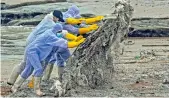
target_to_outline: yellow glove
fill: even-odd
[[[78,35],[78,37],[70,33],[66,33],[65,36],[65,38],[72,41],[76,41],[76,42],[81,40],[81,39],[84,37],[80,35],[79,37]]]
[[[87,24],[91,24],[96,22],[96,19],[94,18],[87,18],[89,19],[85,19],[85,23]]]
[[[78,37],[70,33],[66,33],[65,36],[66,39],[71,40],[76,40],[77,38]]]
[[[78,18],[79,21],[85,21],[85,18]]]
[[[96,17],[85,19],[85,23],[87,24],[91,24],[99,21],[103,19],[105,17],[103,16],[96,16]],[[83,21],[84,21],[84,20],[83,19]]]
[[[90,30],[94,30],[98,29],[99,26],[96,24],[92,24],[94,25],[89,26]]]
[[[99,21],[103,19],[105,17],[103,16],[97,16],[96,19],[96,21]]]
[[[85,21],[87,20],[84,18],[80,18],[78,19],[80,23],[87,23]]]
[[[77,47],[77,46],[85,41],[85,38],[82,38],[80,41],[76,42],[74,41],[68,42],[68,48],[72,48]]]
[[[73,25],[75,25],[80,23],[82,22],[78,19],[72,18],[67,18],[66,21],[66,23]]]
[[[34,88],[34,77],[32,77],[32,79],[28,84],[29,89],[30,88]]]
[[[79,28],[79,34],[85,34],[91,31],[92,30],[88,27],[86,28]]]
[[[77,42],[80,41],[83,37],[81,34],[80,37],[79,35],[75,41]]]
[[[77,41],[77,46],[85,41],[86,38],[82,38],[81,40]]]
[[[98,29],[98,25],[96,24],[94,24],[86,28],[79,28],[79,34],[85,34],[93,30],[94,30]]]

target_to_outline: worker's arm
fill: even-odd
[[[98,26],[97,24],[94,24],[90,26],[81,28],[77,28],[71,25],[66,24],[68,25],[63,25],[64,29],[68,31],[69,32],[73,33],[74,34],[85,34],[93,30],[95,30],[99,27]]]
[[[67,24],[75,25],[80,23],[83,22],[79,19],[71,18],[67,18],[66,21]]]
[[[70,33],[66,33],[65,36],[65,38],[72,41],[76,41],[76,42],[81,40],[83,37],[84,36],[79,35],[81,36],[76,36]]]
[[[90,18],[84,19],[86,18],[77,18],[79,19],[73,18],[68,18],[66,19],[66,23],[73,25],[84,23],[87,24],[91,24],[99,21],[103,19],[105,17],[103,16],[95,16],[97,17]]]
[[[92,18],[88,18],[84,20],[83,21],[87,24],[91,24],[99,21],[103,19],[105,17],[103,16],[97,16]]]
[[[68,47],[68,48],[72,48],[76,47],[85,41],[85,38],[82,38],[81,40],[77,42],[73,41],[71,41],[67,43]]]
[[[67,30],[62,30],[62,32],[61,33],[57,33],[57,37],[60,38],[64,38],[71,41],[78,41],[82,39],[84,37],[80,35],[81,36],[77,36],[68,32]]]
[[[98,25],[96,24],[94,24],[90,26],[85,28],[79,28],[79,34],[85,34],[91,31],[98,29]]]

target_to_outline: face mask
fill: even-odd
[[[63,34],[61,33],[57,33],[57,37],[59,38],[63,38]]]
[[[58,31],[56,35],[58,38],[63,38],[63,36],[62,31]]]

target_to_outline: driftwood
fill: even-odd
[[[87,37],[86,41],[77,48],[73,54],[71,58],[68,59],[64,74],[63,75],[63,87],[65,88],[66,92],[67,93],[73,89],[75,89],[78,87],[86,87],[94,89],[105,85],[111,84],[112,76],[114,70],[113,63],[114,57],[120,46],[121,45],[119,45],[125,34],[128,33],[129,24],[131,20],[132,8],[128,2],[124,2],[118,1],[120,2],[116,3],[116,8],[115,12],[116,13],[116,18],[112,19],[108,19],[102,22],[100,28],[95,32],[94,32]]]

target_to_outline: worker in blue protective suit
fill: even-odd
[[[69,31],[70,33],[77,34],[84,34],[93,30],[97,29],[98,27],[97,25],[93,25],[89,27],[85,28],[79,28],[75,27],[71,24],[63,23],[61,23],[63,27],[63,29]],[[53,69],[53,67],[56,61],[56,65],[58,61],[56,60],[61,58],[59,57],[58,57],[54,55],[53,55],[51,59],[48,64],[47,69],[46,67],[45,73],[43,79],[44,80],[48,80],[50,77],[51,73]],[[79,10],[80,9],[76,6],[74,5],[70,7],[67,12],[63,13],[63,17],[64,21],[69,17],[75,17],[80,15]],[[63,37],[67,39],[74,38],[74,37],[67,32],[67,33],[63,34],[61,33],[57,33],[62,35],[57,35]],[[55,77],[60,77],[59,73],[62,73],[63,67],[59,67],[58,65],[58,76]],[[35,79],[31,78],[33,79],[29,82],[28,86],[31,88],[33,88],[33,82],[34,84],[33,80]]]
[[[53,66],[56,65],[63,65],[64,60],[57,54],[57,51],[55,56],[55,53],[51,58],[45,71],[43,78],[43,80],[49,80],[51,73],[53,69]],[[57,37],[62,38],[63,38],[69,41],[73,41],[77,42],[82,39],[83,39],[83,36],[79,36],[77,37],[74,35],[67,32],[67,30],[62,30],[62,32],[61,33],[57,33]],[[55,77],[62,79],[60,77],[63,70],[63,67],[57,66],[58,70],[58,74],[56,75],[59,75]],[[33,88],[33,81],[35,79],[32,79],[32,81],[29,82],[29,87],[32,88]]]
[[[15,92],[18,90],[18,89],[27,78],[32,74],[32,73],[34,69],[34,74],[33,72],[34,78],[34,87],[35,93],[39,96],[41,96],[46,95],[42,92],[41,91],[40,86],[41,78],[43,74],[43,71],[46,67],[46,63],[43,67],[41,63],[43,61],[49,62],[53,53],[57,54],[57,57],[60,57],[61,60],[62,58],[64,62],[60,62],[58,63],[59,65],[57,66],[63,67],[64,65],[65,60],[70,56],[70,53],[68,48],[71,48],[76,47],[83,42],[84,42],[85,39],[84,38],[77,42],[73,41],[69,42],[66,40],[62,38],[58,38],[57,35],[57,33],[62,31],[63,28],[62,25],[57,23],[53,28],[46,31],[42,34],[38,36],[35,40],[26,47],[25,51],[26,61],[26,65],[23,71],[17,80],[12,88],[12,91]],[[58,59],[57,59],[58,61],[60,60]]]
[[[74,26],[76,25],[69,23],[71,24],[65,22],[67,22],[68,22],[67,19],[69,20],[69,18],[80,18],[81,16],[80,17],[80,12],[79,8],[75,5],[71,6],[64,14],[63,12],[63,20],[64,18],[65,23],[61,23],[63,27],[64,30],[66,30],[71,33],[76,35],[81,34],[79,35],[84,34],[85,34],[93,30],[95,30],[99,27],[96,25],[92,25],[88,27],[84,27],[80,28]],[[50,77],[51,73],[53,69],[54,64],[55,64],[56,61],[57,63],[57,59],[55,59],[60,57],[54,57],[54,55],[50,61],[49,66],[48,65],[45,71],[45,73],[43,77],[43,80],[48,80]],[[66,32],[66,36],[63,35],[61,34],[63,33],[59,33],[62,35],[57,35],[61,37],[62,37],[66,38],[65,37],[67,38],[66,39],[72,38],[76,39],[72,36],[71,37],[69,33],[69,36]],[[62,72],[62,68],[58,67],[58,74],[61,70]],[[33,78],[32,81],[31,80],[30,85],[34,84],[33,83]],[[74,21],[72,21],[72,23],[77,23]]]
[[[56,23],[56,22],[60,22],[58,21],[63,22],[64,22],[63,17],[63,13],[62,15],[61,11],[55,10],[54,12],[49,14],[46,16],[45,17],[37,26],[28,37],[27,40],[27,44],[28,44],[35,40],[37,36],[43,33],[45,32],[43,31],[45,31],[52,28]]]
[[[75,5],[72,5],[67,11],[63,13],[63,17],[65,17],[62,19],[66,20],[66,18],[81,18],[80,12],[79,8]]]
[[[55,54],[54,52],[52,56],[49,61],[50,62],[45,63],[47,64],[48,64],[48,65],[43,76],[43,80],[49,80],[50,75],[53,69],[54,64],[56,65],[60,65],[56,67],[58,67],[58,70],[56,75],[56,78],[60,79],[58,80],[61,81],[61,77],[63,70],[63,69],[65,65],[65,63],[64,65],[65,61],[69,58],[67,57],[68,58],[63,58],[58,54],[61,54],[57,52],[59,51],[55,51]],[[56,34],[57,37],[59,38],[63,38],[69,41],[79,42],[82,38],[83,40],[83,36],[78,36],[78,37],[72,34],[67,32],[67,30],[62,30],[62,32]],[[28,87],[33,88],[34,86],[34,78],[33,76],[31,80],[28,84]],[[64,54],[63,52],[62,55]]]
[[[33,42],[37,37],[38,36],[43,33],[47,30],[52,28],[56,23],[56,22],[60,21],[61,22],[65,21],[63,19],[63,15],[61,11],[55,10],[55,11],[51,13],[46,15],[44,19],[37,25],[35,29],[31,32],[26,41],[26,46]],[[7,82],[9,85],[13,85],[15,82],[18,76],[22,71],[24,68],[26,64],[26,59],[24,56],[24,58],[20,64],[14,67],[14,68],[10,76],[10,77]]]
[[[82,22],[77,19],[81,18],[80,14],[80,10],[79,9],[76,5],[71,5],[73,6],[69,7],[68,11],[64,12],[63,14],[63,18],[65,22],[64,24],[63,22],[63,29],[66,30],[71,33],[78,35],[78,34],[82,35],[94,30],[95,30],[99,27],[95,24],[90,26],[88,26],[79,22]],[[78,27],[76,26],[79,25]]]
[[[98,16],[91,18],[84,18],[80,16],[80,12],[79,8],[75,5],[74,5],[72,6],[64,13],[63,14],[63,18],[66,24],[63,26],[63,30],[64,29],[72,33],[77,34],[83,35],[93,30],[96,30],[98,28],[97,24],[92,24],[99,21],[103,19],[105,17],[103,16]]]
[[[77,25],[76,24],[86,23],[84,24],[92,24],[101,20],[105,17],[103,16],[98,16],[90,18],[84,18],[80,16],[80,12],[79,8],[75,5],[72,6],[68,9],[69,10],[64,13],[63,14],[64,19],[66,22],[66,23],[74,25],[73,24]]]

